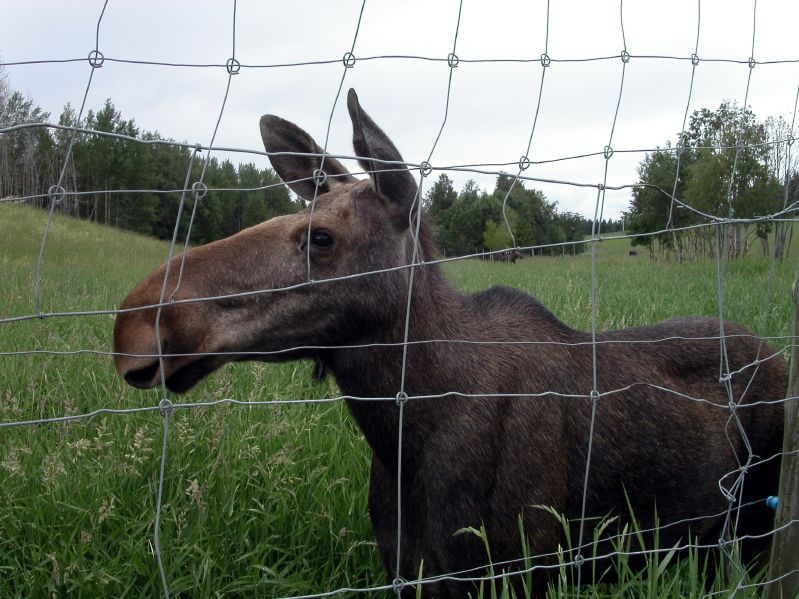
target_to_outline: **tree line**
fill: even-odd
[[[799,201],[798,153],[790,151],[794,133],[783,117],[759,120],[749,108],[725,100],[716,110],[703,109],[695,110],[683,135],[646,155],[638,168],[640,186],[633,189],[631,205],[624,216],[628,233],[655,233],[636,237],[632,243],[649,248],[651,257],[675,255],[680,259],[697,256],[714,255],[720,242],[729,258],[745,256],[758,244],[764,255],[784,256],[790,243],[793,229],[789,223],[756,218],[776,213]],[[708,215],[752,221],[726,224],[723,228],[693,226],[709,222]],[[672,201],[672,195],[687,206]]]
[[[425,194],[423,204],[435,229],[439,244],[446,255],[463,255],[514,247],[545,246],[535,249],[535,254],[546,255],[574,254],[586,251],[583,243],[577,243],[592,232],[592,222],[577,213],[558,210],[556,202],[550,200],[540,191],[526,188],[521,180],[514,182],[512,175],[500,174],[497,178],[494,190],[490,193],[482,189],[472,180],[467,181],[459,193],[455,190],[453,182],[446,173],[442,173]],[[603,220],[601,231],[611,232],[621,228],[621,221]]]
[[[57,120],[60,128],[40,127],[23,128],[0,134],[0,198],[24,197],[32,204],[49,209],[48,189],[60,179],[67,194],[56,206],[59,213],[164,239],[171,239],[193,149],[160,136],[158,132],[143,131],[132,118],[125,118],[109,98],[98,110],[88,110],[80,120],[74,108],[67,103]],[[445,255],[462,255],[515,247],[551,245],[535,252],[539,254],[581,253],[585,248],[578,242],[591,233],[592,223],[574,212],[562,212],[539,191],[528,188],[508,175],[500,175],[491,194],[469,180],[458,193],[447,175],[443,173],[422,198]],[[227,236],[279,214],[295,212],[305,205],[293,196],[271,169],[211,158],[206,162],[202,153],[194,158],[188,184],[201,179],[210,190],[198,203],[190,237],[193,243],[204,243]],[[51,116],[31,99],[13,90],[0,70],[0,128],[30,123],[48,123]],[[607,233],[621,227],[621,221],[603,220],[600,229]],[[130,139],[116,138],[72,129],[83,129],[120,135]],[[189,218],[181,218],[179,235],[185,236]],[[505,215],[514,235],[511,239],[501,206],[507,194]],[[189,208],[194,204],[188,193]]]
[[[167,141],[156,132],[142,131],[132,119],[125,119],[109,98],[98,111],[89,110],[78,123],[76,111],[67,103],[57,122],[65,129],[27,128],[0,134],[0,198],[38,196],[28,202],[46,208],[51,204],[47,190],[61,178],[63,188],[69,192],[55,209],[64,214],[164,239],[172,237],[193,149]],[[280,214],[295,212],[301,207],[272,170],[249,163],[237,164],[211,157],[207,162],[200,153],[193,161],[188,185],[201,179],[210,190],[198,202],[191,233],[191,242],[204,243],[221,238]],[[48,122],[50,115],[17,91],[10,90],[5,79],[0,78],[0,127]],[[79,132],[72,141],[74,124],[81,128],[123,135],[152,144]],[[189,217],[181,219],[179,235],[186,236]],[[194,202],[190,192],[186,198],[190,209]],[[70,143],[73,149],[66,158]]]

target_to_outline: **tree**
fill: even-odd
[[[795,139],[795,133],[788,122],[781,117],[768,117],[765,122],[766,135],[769,141],[768,146],[768,167],[775,179],[782,183],[782,200],[778,201],[779,209],[784,210],[789,206],[794,205],[799,197],[799,190],[796,185],[799,181],[799,152],[795,152],[794,143],[786,141]],[[780,258],[784,256],[793,228],[791,223],[775,221],[774,250],[774,256]],[[764,251],[768,251],[767,236]]]
[[[460,255],[469,254],[479,251],[484,247],[483,233],[487,221],[492,220],[496,222],[501,218],[501,205],[499,201],[485,193],[473,180],[468,180],[450,210],[444,242],[448,254]]]
[[[428,216],[436,237],[445,253],[451,253],[452,248],[448,246],[447,241],[448,237],[447,233],[449,225],[449,213],[450,209],[457,199],[458,195],[451,180],[446,173],[442,173],[423,198],[423,206]]]
[[[280,214],[296,212],[301,205],[272,170],[249,163],[236,165],[228,160],[204,155],[153,132],[141,131],[133,118],[125,118],[109,97],[98,111],[89,109],[81,120],[72,106],[66,103],[59,117],[60,129],[28,128],[0,136],[0,192],[4,195],[44,195],[40,205],[47,206],[47,188],[59,180],[63,169],[62,186],[71,194],[56,209],[73,216],[166,239],[177,233],[178,239],[200,244],[224,237]],[[539,190],[527,189],[522,181],[501,173],[491,194],[470,179],[458,193],[450,176],[441,174],[424,196],[423,205],[446,254],[467,254],[516,246],[544,245],[579,239],[584,220],[573,213],[559,214],[556,202],[550,201]],[[30,100],[11,90],[0,70],[0,126],[45,121],[50,117]],[[209,190],[200,200],[184,186],[203,181]],[[182,201],[184,205],[181,220],[176,221]]]
[[[442,173],[424,196],[423,206],[430,218],[434,220],[439,216],[445,214],[451,207],[459,195],[455,190],[452,181],[446,173]]]
[[[46,193],[48,180],[52,177],[52,167],[51,156],[52,144],[46,130],[37,128],[25,128],[0,135],[0,197],[15,196],[26,196]],[[24,96],[19,92],[11,90],[4,73],[0,71],[0,127],[4,128],[22,124],[47,122],[50,115],[35,104],[33,100]]]
[[[491,194],[483,190],[472,180],[467,181],[460,193],[455,193],[450,179],[442,174],[426,196],[425,205],[437,231],[441,243],[447,255],[464,255],[484,250],[495,251],[504,248],[554,244],[582,240],[585,219],[574,213],[558,213],[556,202],[549,201],[540,191],[526,188],[523,181],[501,173],[497,178],[495,188]],[[565,252],[563,248],[545,248],[540,252],[551,254]],[[584,251],[582,245],[574,245],[573,253]]]
[[[298,203],[293,201],[286,186],[273,170],[267,168],[260,170],[260,186],[263,188],[259,192],[264,199],[264,204],[265,212],[256,217],[257,220],[252,222],[259,222],[275,216],[297,212],[300,207]]]
[[[640,185],[633,190],[630,207],[624,216],[631,233],[661,233],[637,237],[633,243],[647,246],[653,257],[656,243],[666,255],[675,250],[680,259],[689,245],[697,253],[709,252],[712,247],[712,230],[678,231],[690,225],[702,222],[700,213],[673,204],[670,195],[675,189],[675,195],[697,211],[716,217],[733,217],[744,220],[774,213],[782,206],[783,188],[778,172],[787,173],[788,152],[775,149],[775,138],[781,135],[783,140],[790,137],[789,126],[778,120],[759,122],[752,111],[731,102],[723,102],[715,112],[705,108],[694,111],[681,141],[675,149],[669,144],[646,155],[638,169]],[[750,247],[749,224],[737,222],[728,225],[725,231],[726,250],[731,257],[745,255]],[[754,236],[760,240],[764,253],[769,254],[768,240],[771,229],[770,221],[758,221],[753,229]]]
[[[46,190],[59,180],[63,168],[62,186],[69,192],[76,192],[56,208],[66,214],[170,240],[177,225],[179,239],[185,238],[194,201],[190,191],[183,191],[192,151],[169,140],[163,140],[157,132],[141,132],[133,119],[126,119],[109,98],[98,111],[89,110],[81,121],[70,103],[65,106],[58,120],[61,127],[50,132],[46,127],[21,129],[0,136],[0,192],[4,196],[43,195],[40,206],[47,206]],[[258,169],[252,164],[237,166],[227,160],[220,162],[213,157],[205,165],[201,154],[194,162],[189,184],[200,180],[201,174],[210,191],[198,202],[190,242],[199,243],[221,238],[276,215],[297,211],[298,205],[291,200],[287,189],[271,169]],[[44,122],[50,117],[33,102],[10,90],[0,70],[0,126]],[[184,217],[176,223],[181,197],[185,200]],[[73,127],[111,134],[75,132]]]
[[[483,244],[486,249],[490,251],[495,251],[514,247],[514,240],[511,236],[510,231],[513,231],[514,237],[518,237],[519,221],[519,216],[513,208],[507,206],[506,210],[507,224],[505,218],[501,217],[499,221],[489,218],[485,223],[483,234]],[[517,238],[515,245],[519,245]]]
[[[663,230],[670,226],[680,228],[690,223],[692,215],[672,200],[678,165],[678,156],[669,144],[664,148],[658,148],[654,152],[647,154],[638,168],[639,185],[633,188],[630,208],[624,215],[627,231],[632,234],[650,233]],[[676,250],[681,257],[682,247],[681,239],[674,233],[662,232],[655,235],[642,235],[633,239],[632,244],[647,247],[653,256],[657,243],[666,251]],[[684,160],[679,160],[681,176],[677,178],[675,198],[684,197],[684,175],[686,167]]]
[[[589,222],[581,215],[575,212],[565,211],[557,214],[557,219],[559,226],[563,233],[563,241],[568,242],[577,242],[583,240],[583,231],[585,227]],[[576,254],[584,252],[586,248],[585,244],[579,243],[574,243],[568,253]],[[564,247],[563,252],[568,252]]]
[[[704,109],[693,112],[686,137],[686,145],[692,150],[693,162],[689,165],[685,191],[686,202],[712,215],[748,219],[776,211],[779,205],[780,185],[769,168],[769,150],[765,124],[758,122],[753,112],[734,103],[725,100],[715,112]],[[728,255],[735,257],[746,254],[746,224],[732,224],[727,227]],[[767,240],[771,224],[763,223],[756,227],[756,235],[763,240]]]

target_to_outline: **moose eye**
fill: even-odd
[[[317,229],[311,232],[311,243],[315,246],[321,248],[328,248],[333,244],[333,239],[331,235],[326,231],[319,229]]]

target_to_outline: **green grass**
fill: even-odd
[[[676,316],[719,316],[716,265],[715,260],[699,260],[677,264],[665,261],[652,261],[643,253],[629,257],[629,239],[597,241],[596,258],[597,330],[604,330],[648,324]],[[493,285],[504,285],[521,288],[535,295],[557,316],[573,327],[591,330],[591,259],[589,250],[585,255],[558,257],[525,257],[514,265],[468,260],[445,265],[446,275],[465,292],[475,292]],[[755,255],[740,260],[725,262],[723,281],[724,314],[726,319],[737,321],[757,332],[761,332],[771,261]],[[790,335],[792,312],[791,286],[795,275],[795,261],[785,260],[776,264],[765,334],[769,336]]]
[[[366,445],[341,403],[250,407],[226,406],[172,412],[169,422],[161,539],[166,578],[174,596],[201,597],[234,596],[271,597],[387,583],[373,543],[366,508],[369,454]],[[0,597],[73,596],[154,597],[161,589],[153,554],[152,539],[163,420],[157,412],[102,416],[67,423],[0,428]],[[166,257],[168,244],[56,216],[47,245],[42,270],[42,311],[49,312],[114,308],[137,281]],[[629,242],[607,240],[597,246],[597,325],[601,329],[643,324],[678,315],[718,315],[715,264],[707,260],[678,265],[628,256]],[[136,392],[119,381],[108,355],[0,355],[0,422],[54,417],[106,408],[131,408],[158,404],[160,391]],[[464,291],[477,291],[496,284],[516,286],[534,293],[570,326],[590,327],[590,257],[584,256],[554,258],[528,257],[513,266],[469,260],[445,265],[446,274]],[[41,210],[0,204],[0,318],[34,313],[34,267],[46,216]],[[279,365],[237,364],[225,368],[182,399],[201,402],[227,397],[245,400],[300,399],[336,396],[333,383],[311,383],[309,363]],[[37,319],[0,324],[0,351],[111,349],[112,315]],[[770,264],[752,257],[727,265],[724,282],[726,316],[759,332]],[[768,307],[767,336],[789,335],[791,330],[793,263],[776,266],[773,298]],[[690,564],[667,569],[680,579]]]

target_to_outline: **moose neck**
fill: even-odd
[[[422,265],[395,272],[394,284],[385,286],[383,293],[394,296],[396,300],[379,319],[379,323],[361,327],[360,339],[356,343],[394,344],[393,348],[367,348],[363,351],[342,350],[336,353],[331,367],[343,389],[348,389],[361,394],[386,392],[393,388],[392,395],[400,391],[401,363],[390,359],[395,354],[401,358],[404,352],[401,344],[406,340],[406,323],[408,341],[421,341],[433,339],[462,339],[469,327],[471,314],[465,314],[465,298],[444,277],[439,265],[435,263],[437,253],[430,228],[426,221],[422,220],[419,232],[418,243],[414,244],[411,234],[407,232],[404,263],[409,264],[413,262]],[[356,369],[366,363],[389,371],[384,373],[383,380],[365,379],[362,370]],[[432,350],[435,344],[414,345],[413,352]],[[410,384],[408,376],[414,374],[406,370],[405,381]]]
[[[458,356],[459,345],[441,341],[479,338],[481,326],[469,301],[448,283],[437,264],[414,268],[407,329],[409,345],[405,353],[402,346],[405,340],[407,296],[398,304],[402,307],[394,313],[385,329],[368,331],[358,342],[366,347],[334,350],[323,356],[323,360],[334,375],[343,393],[356,398],[384,398],[376,401],[348,400],[350,410],[377,456],[386,464],[395,463],[400,408],[393,399],[401,390],[410,396],[443,394],[456,390],[472,389],[479,384],[476,380],[480,371],[475,351]],[[413,398],[405,411],[405,435],[410,443],[414,434],[422,434],[435,424],[434,408],[439,402]],[[433,252],[423,246],[419,260],[423,262],[430,259]],[[411,277],[409,271],[402,276]]]

